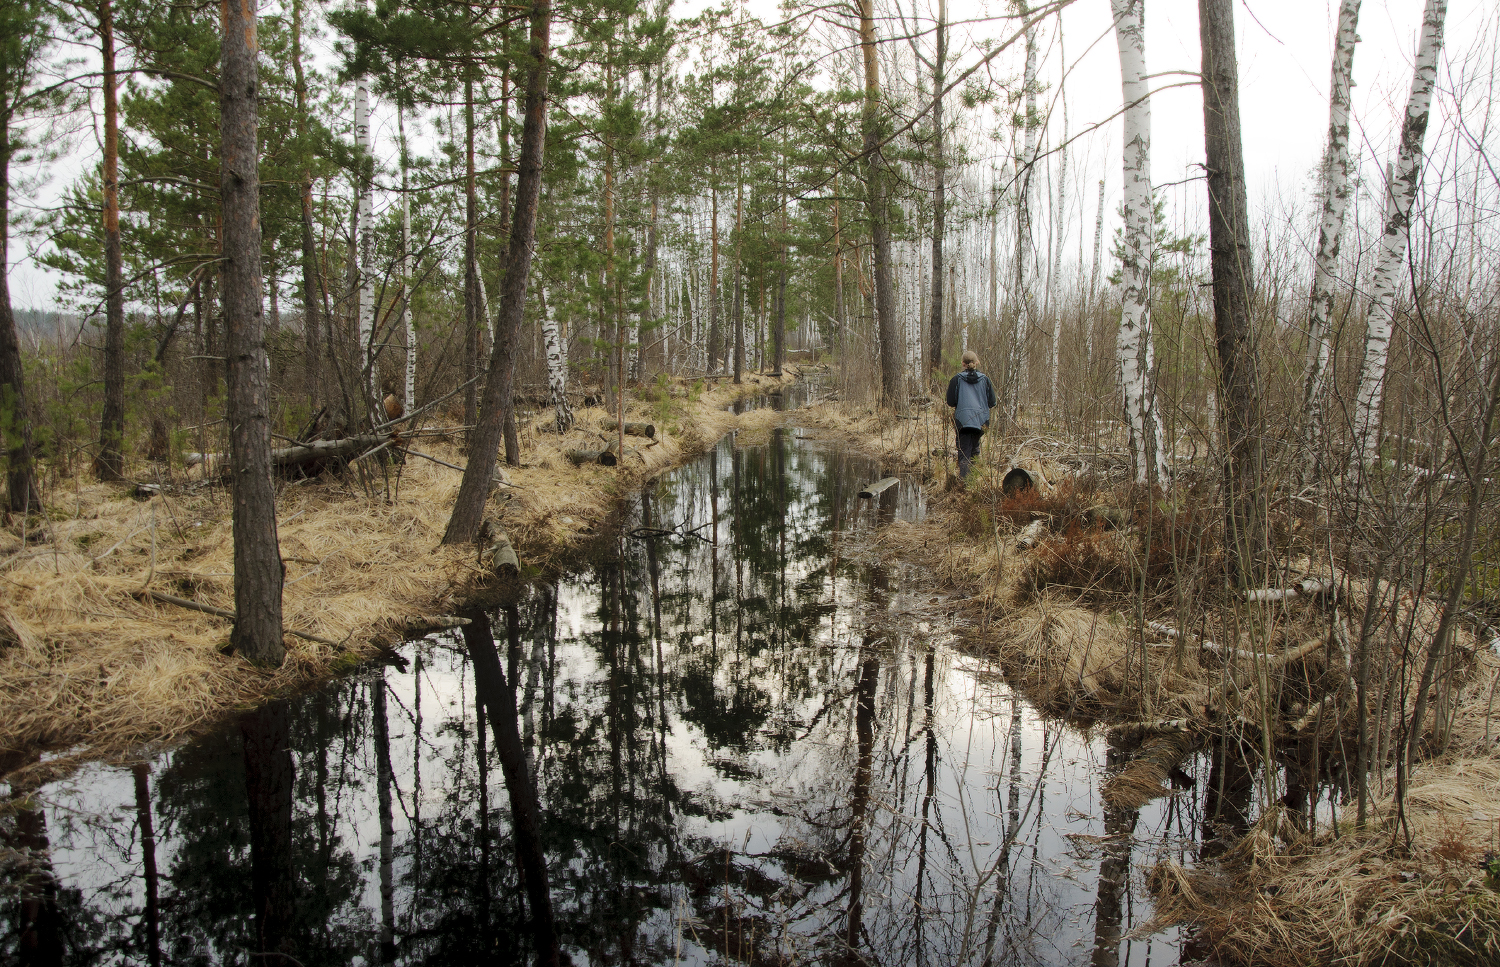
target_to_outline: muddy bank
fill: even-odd
[[[284,627],[324,641],[287,636],[286,664],[272,672],[220,651],[228,642],[229,621],[152,600],[148,589],[226,610],[233,607],[229,497],[221,488],[169,491],[141,500],[122,488],[80,478],[52,485],[45,536],[7,531],[0,564],[0,708],[0,776],[48,751],[47,761],[27,766],[38,778],[65,773],[83,760],[132,756],[144,744],[170,742],[210,727],[236,711],[341,674],[399,641],[413,619],[447,614],[485,574],[475,549],[438,546],[462,474],[433,460],[410,457],[402,465],[364,460],[340,476],[282,483],[278,492],[279,535],[285,568]],[[598,408],[579,409],[575,429],[563,438],[545,431],[548,413],[523,423],[524,467],[506,469],[488,510],[513,541],[529,574],[548,569],[595,530],[628,489],[701,453],[732,428],[761,429],[782,419],[771,407],[731,408],[736,401],[791,387],[799,374],[790,366],[784,378],[750,375],[738,387],[725,380],[681,381],[650,387],[628,403],[626,419],[654,424],[654,438],[630,437],[618,467],[573,466],[567,451],[602,446],[612,414]],[[455,443],[425,438],[412,446],[444,463],[462,466],[465,459]],[[187,484],[190,475],[179,471],[161,482]],[[127,469],[155,474],[143,464]]]
[[[1217,545],[1218,509],[1209,482],[1186,472],[1170,496],[1133,489],[1107,453],[1079,451],[1056,439],[992,434],[967,486],[958,485],[945,410],[934,404],[897,420],[849,406],[799,416],[923,480],[936,499],[923,521],[891,523],[879,536],[884,553],[918,565],[932,588],[954,602],[964,651],[994,659],[1032,704],[1067,723],[1107,733],[1118,747],[1110,780],[1100,789],[1107,806],[1126,812],[1216,786],[1232,773],[1245,792],[1231,824],[1206,833],[1197,854],[1157,863],[1150,879],[1158,914],[1140,933],[1177,923],[1192,931],[1194,949],[1224,964],[1266,965],[1414,963],[1500,963],[1500,841],[1500,730],[1492,722],[1500,656],[1462,627],[1440,666],[1453,682],[1439,726],[1445,745],[1437,756],[1424,743],[1409,776],[1402,774],[1400,744],[1420,692],[1415,681],[1440,622],[1439,601],[1340,572],[1320,553],[1314,525],[1283,501],[1271,520],[1283,564],[1263,599],[1251,602],[1225,588]],[[1362,635],[1372,656],[1369,797],[1361,825],[1355,784],[1358,718],[1355,688]],[[1019,465],[1036,491],[1006,493],[1006,475]]]

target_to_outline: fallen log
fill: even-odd
[[[628,435],[640,436],[654,439],[656,429],[653,424],[627,421],[624,425],[624,433]],[[613,431],[619,428],[618,420],[604,420],[600,425],[602,430]]]
[[[434,616],[410,616],[397,625],[397,630],[406,637],[421,637],[433,632],[462,627],[470,624],[472,619],[450,615],[436,615]]]
[[[223,618],[232,621],[237,620],[234,612],[156,591],[143,589],[135,592],[135,596]],[[305,640],[336,647],[342,647],[342,643],[293,629],[283,627],[283,632]]]
[[[584,464],[594,463],[604,466],[617,466],[617,458],[612,448],[607,448],[603,450],[575,449],[566,451],[565,457],[576,466],[580,466]]]
[[[1138,810],[1152,800],[1168,793],[1163,784],[1184,759],[1201,745],[1204,737],[1195,728],[1182,731],[1157,733],[1144,743],[1139,754],[1117,773],[1107,778],[1101,786],[1101,796],[1109,805],[1130,810]]]
[[[896,477],[886,477],[866,486],[858,492],[858,497],[862,499],[871,498],[878,496],[888,489],[899,484],[900,480]]]

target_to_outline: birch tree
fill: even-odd
[[[1025,63],[1023,75],[1024,110],[1022,152],[1016,158],[1016,172],[1018,180],[1014,278],[1015,283],[1013,325],[1011,334],[1008,371],[1005,377],[1009,416],[1013,419],[1028,369],[1027,340],[1035,321],[1035,302],[1029,270],[1034,257],[1032,242],[1033,171],[1037,155],[1038,135],[1036,95],[1038,66],[1037,38],[1035,24],[1028,23],[1025,30]],[[1018,0],[1017,5],[1020,18],[1025,22],[1031,15],[1025,0]]]
[[[1402,125],[1397,159],[1386,188],[1385,206],[1368,310],[1365,350],[1354,416],[1354,458],[1362,464],[1378,455],[1380,440],[1380,414],[1396,296],[1405,264],[1411,208],[1420,178],[1424,142],[1447,12],[1447,0],[1427,0],[1410,91]]]
[[[1323,182],[1321,216],[1310,304],[1307,355],[1304,376],[1304,482],[1310,483],[1319,477],[1318,458],[1323,432],[1323,410],[1326,396],[1331,324],[1335,301],[1336,268],[1344,219],[1350,193],[1351,158],[1348,144],[1353,62],[1361,0],[1341,0],[1331,73],[1328,140],[1322,165]]]
[[[1113,0],[1111,5],[1120,59],[1124,105],[1124,224],[1122,236],[1121,296],[1122,308],[1117,340],[1117,351],[1131,455],[1138,482],[1169,479],[1169,471],[1162,444],[1163,433],[1154,398],[1149,281],[1155,251],[1150,163],[1151,118],[1145,55],[1144,0]]]
[[[545,290],[539,290],[539,304],[541,311],[541,322],[548,375],[548,396],[555,415],[555,428],[559,434],[566,433],[573,425],[573,414],[566,396],[567,372],[567,359],[566,342],[556,317],[548,309]]]
[[[374,264],[373,201],[371,185],[373,172],[369,118],[369,87],[367,79],[362,75],[357,82],[354,105],[354,127],[357,162],[357,208],[356,227],[358,274],[358,301],[357,306],[359,361],[365,384],[366,403],[376,398],[376,378],[373,349],[374,335]]]

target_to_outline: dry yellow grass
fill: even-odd
[[[287,662],[274,672],[219,652],[228,641],[229,621],[136,597],[145,587],[228,610],[234,608],[229,495],[220,489],[137,501],[115,487],[82,480],[49,507],[48,542],[23,548],[15,533],[0,556],[0,749],[0,773],[44,749],[57,753],[32,771],[56,775],[87,759],[131,756],[142,743],[169,741],[207,728],[234,711],[328,678],[380,649],[408,617],[449,612],[479,578],[475,548],[438,545],[462,475],[436,463],[410,456],[403,466],[354,468],[342,478],[283,485],[278,494],[279,537],[285,566],[284,627],[341,643],[337,647],[287,636]],[[507,484],[489,505],[529,566],[551,567],[609,514],[619,494],[705,449],[738,424],[761,427],[782,416],[765,409],[737,417],[726,408],[737,397],[771,388],[774,378],[750,375],[744,384],[673,385],[668,399],[628,402],[626,419],[657,422],[656,440],[628,437],[625,457],[616,468],[575,467],[563,456],[567,450],[600,446],[603,409],[580,410],[575,429],[564,437],[523,427],[523,468],[505,468]],[[461,466],[464,457],[452,445],[423,438],[414,448]]]

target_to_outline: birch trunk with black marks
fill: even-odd
[[[1121,64],[1124,107],[1124,214],[1121,300],[1122,306],[1117,348],[1125,416],[1137,483],[1168,479],[1169,471],[1162,445],[1162,429],[1154,398],[1149,281],[1154,257],[1153,214],[1150,163],[1151,118],[1145,55],[1144,0],[1112,0],[1112,10]]]
[[[547,307],[545,290],[540,290],[539,297],[542,314],[541,320],[548,373],[548,387],[549,403],[553,408],[555,416],[555,428],[559,434],[566,433],[573,425],[573,415],[566,396],[567,370],[566,345],[557,320]]]
[[[270,446],[269,380],[262,311],[258,160],[258,92],[256,7],[254,0],[221,0],[220,138],[221,142],[222,303],[226,334],[227,376],[226,413],[231,451],[233,556],[236,619],[230,639],[236,650],[253,662],[279,666],[283,660],[282,611],[283,569],[279,551]]]
[[[1396,299],[1405,268],[1411,209],[1420,178],[1425,138],[1447,11],[1447,0],[1427,0],[1408,101],[1403,121],[1395,170],[1388,180],[1385,207],[1367,315],[1366,342],[1354,417],[1354,458],[1361,466],[1379,455],[1383,388]]]
[[[368,81],[360,77],[355,92],[355,137],[358,168],[357,235],[358,267],[358,329],[360,373],[363,379],[367,406],[377,400],[374,345],[374,250],[372,181],[373,173],[369,119],[369,98]]]
[[[1035,320],[1035,302],[1031,288],[1030,268],[1034,258],[1032,242],[1032,221],[1033,169],[1037,154],[1038,130],[1036,114],[1037,58],[1036,27],[1028,24],[1025,33],[1026,54],[1023,76],[1024,109],[1022,151],[1015,159],[1017,177],[1016,222],[1013,329],[1011,334],[1007,378],[1014,405],[1006,414],[1013,420],[1018,414],[1029,367],[1027,341]],[[1017,0],[1018,15],[1025,21],[1031,13],[1024,0]]]
[[[1329,132],[1322,167],[1323,182],[1322,209],[1309,314],[1307,357],[1304,373],[1303,481],[1309,484],[1321,478],[1320,453],[1323,440],[1324,407],[1326,399],[1331,327],[1334,309],[1337,262],[1344,219],[1351,191],[1350,180],[1351,159],[1349,145],[1352,73],[1361,0],[1341,0],[1331,73]]]
[[[1101,262],[1105,193],[1105,180],[1100,178],[1098,185],[1098,195],[1092,264],[1086,301],[1084,325],[1086,343],[1084,360],[1089,372],[1092,372],[1095,347],[1094,339],[1095,329],[1093,317],[1094,301],[1097,295],[1099,270]]]
[[[400,141],[402,197],[401,282],[401,294],[400,323],[405,333],[406,353],[403,395],[405,412],[411,413],[416,409],[415,384],[417,346],[411,288],[410,249],[411,223],[409,189],[409,154],[404,123],[405,109],[398,104],[398,132]]]

